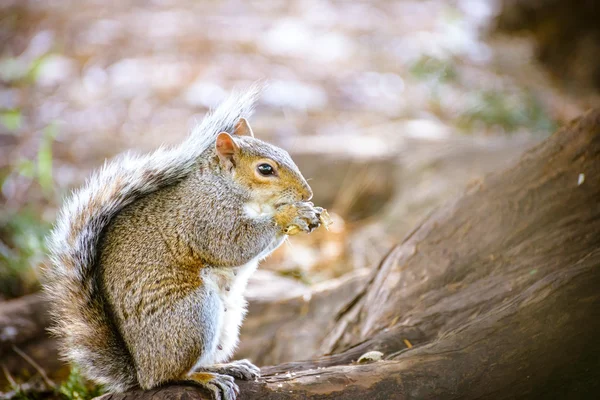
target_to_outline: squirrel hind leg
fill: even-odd
[[[130,346],[137,370],[137,379],[142,389],[151,389],[168,382],[178,381],[184,379],[201,358],[212,359],[217,345],[220,318],[218,314],[219,306],[219,299],[217,294],[201,287],[193,290],[189,293],[184,293],[182,288],[171,289],[162,293],[162,297],[169,300],[166,305],[157,305],[157,314],[161,318],[145,318],[143,325],[135,321],[123,324],[123,332],[134,346]],[[176,294],[182,295],[184,298],[174,298]],[[212,383],[210,387],[214,388],[216,384]]]
[[[235,400],[239,394],[239,388],[235,383],[232,376],[209,372],[192,372],[181,379],[181,383],[190,383],[203,389],[210,392],[212,400]]]
[[[223,375],[228,375],[237,379],[246,380],[253,380],[260,377],[260,369],[245,358],[241,360],[237,360],[229,363],[220,364],[216,364],[204,367],[196,368],[193,370],[196,372],[204,372],[215,373]]]

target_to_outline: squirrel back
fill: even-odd
[[[126,206],[157,190],[180,181],[192,171],[198,157],[213,143],[220,132],[232,132],[240,118],[247,118],[251,114],[259,89],[255,86],[244,93],[232,95],[194,129],[189,138],[180,145],[172,148],[161,148],[154,152],[141,156],[126,154],[107,163],[64,203],[48,241],[51,263],[44,271],[44,290],[50,302],[54,321],[51,331],[59,337],[62,355],[69,361],[79,366],[84,375],[106,386],[109,390],[122,391],[136,384],[133,361],[118,331],[96,275],[96,268],[99,239],[113,218]]]

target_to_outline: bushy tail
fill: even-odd
[[[95,272],[99,237],[115,215],[126,206],[148,194],[182,179],[192,170],[197,159],[216,139],[217,134],[222,131],[231,132],[240,117],[250,117],[259,89],[257,85],[247,91],[232,95],[194,129],[189,138],[179,146],[172,148],[162,148],[152,153],[140,156],[125,154],[104,165],[100,170],[93,174],[82,188],[74,192],[61,209],[55,226],[48,239],[51,263],[44,271],[44,288],[50,302],[54,321],[52,332],[59,337],[63,357],[78,366],[84,375],[114,391],[123,391],[137,384],[136,371],[131,357],[111,317]]]

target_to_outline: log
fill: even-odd
[[[592,398],[599,391],[600,343],[596,338],[600,328],[600,213],[600,109],[588,113],[528,152],[512,168],[489,176],[471,186],[463,196],[433,213],[388,254],[366,282],[366,286],[336,314],[333,325],[321,343],[322,352],[331,354],[309,361],[289,363],[263,369],[263,378],[252,382],[239,382],[243,399],[356,399],[553,398]],[[103,395],[102,400],[165,398],[205,398],[204,394],[192,387],[175,385],[154,390]],[[366,364],[355,363],[361,354],[370,350],[382,350],[384,360]]]
[[[0,303],[0,367],[6,370],[10,375],[20,378],[33,376],[38,372],[31,362],[14,350],[15,346],[22,353],[34,360],[52,379],[65,378],[65,364],[59,359],[56,341],[48,335],[47,328],[51,320],[47,312],[47,304],[42,295],[38,294],[33,294],[16,299]],[[7,387],[8,382],[5,373],[0,373],[0,389]]]
[[[335,316],[363,290],[369,274],[369,270],[358,270],[342,278],[330,280],[311,288],[306,287],[298,293],[287,296],[271,297],[266,289],[273,285],[272,281],[264,282],[260,291],[256,289],[256,293],[249,293],[249,314],[241,329],[241,342],[235,356],[237,358],[248,358],[258,365],[268,365],[281,362],[281,360],[291,361],[315,356],[321,354],[319,348],[321,342],[335,323]]]
[[[33,339],[38,338],[44,334],[45,330],[49,323],[49,317],[46,311],[45,303],[41,295],[35,294],[6,302],[0,303],[0,356],[11,350],[13,345],[19,345]]]

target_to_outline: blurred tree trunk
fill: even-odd
[[[574,2],[567,0],[501,0],[501,12],[496,19],[496,30],[503,32],[520,34],[524,32],[532,35],[535,41],[537,57],[549,70],[555,76],[565,82],[567,87],[575,86],[580,89],[588,90],[593,87],[597,93],[600,88],[600,8],[597,0],[582,0]]]
[[[321,353],[332,354],[310,361],[289,363],[263,369],[263,378],[254,382],[240,382],[242,399],[351,399],[554,398],[593,398],[600,390],[597,372],[600,368],[600,317],[600,109],[587,114],[527,153],[511,168],[472,185],[462,197],[432,214],[387,255],[360,289],[352,278],[326,293],[333,298],[342,292],[356,293],[342,305],[336,304],[327,333],[320,343]],[[126,400],[160,398],[202,398],[203,394],[190,386],[171,386],[155,390],[104,395],[103,400]],[[384,352],[383,360],[365,364],[354,363],[362,354],[372,350]]]

